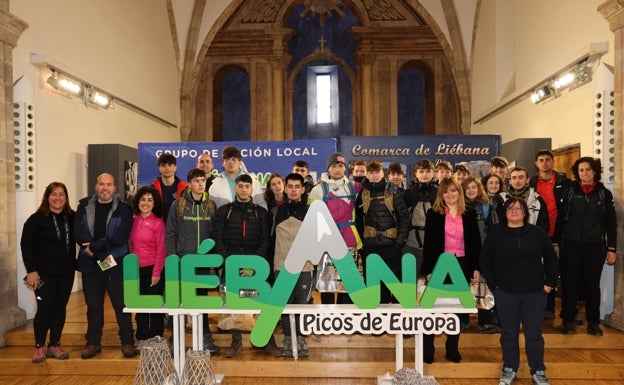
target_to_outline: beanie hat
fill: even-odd
[[[327,170],[333,164],[342,163],[346,168],[346,162],[344,157],[342,153],[338,152],[334,153],[333,153],[328,157],[327,164]]]

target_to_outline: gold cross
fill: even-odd
[[[326,41],[323,36],[322,36],[320,40],[317,41],[320,43],[320,50],[323,51],[325,50],[325,43]]]

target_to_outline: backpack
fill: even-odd
[[[203,219],[205,219],[209,216],[207,214],[209,213],[211,218],[215,212],[215,207],[214,202],[210,199],[208,194],[204,193],[207,202],[206,209],[204,212]],[[176,199],[178,202],[177,212],[178,218],[178,223],[182,219],[186,204],[186,200],[183,195]]]
[[[569,213],[569,209],[573,198],[574,196],[575,190],[572,186],[568,190],[568,194],[564,212],[565,212],[565,215],[564,220],[568,220]],[[603,212],[604,215],[606,212],[605,199],[606,201],[605,195],[604,188],[600,188],[598,191],[599,201],[600,201]]]
[[[321,185],[323,190],[323,195],[322,200],[325,202],[336,199],[348,198],[353,201],[355,201],[356,195],[354,184],[353,182],[349,182],[348,184],[349,188],[349,195],[342,196],[336,195],[329,196],[329,187],[328,183],[322,181]]]
[[[372,199],[383,199],[386,207],[393,217],[395,217],[394,204],[394,195],[386,188],[383,196],[372,198],[371,199],[370,190],[364,188],[361,193],[362,203],[362,207],[364,215],[366,215],[370,206]]]

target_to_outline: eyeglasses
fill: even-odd
[[[227,158],[223,160],[224,162],[229,163],[234,163],[238,161],[239,161],[239,159],[235,157],[230,157],[232,158]]]
[[[508,207],[506,210],[510,212],[515,212],[513,211],[521,212],[523,211],[522,207],[518,206],[514,206],[512,207]]]

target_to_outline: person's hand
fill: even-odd
[[[550,293],[553,289],[552,287],[545,285],[544,286],[544,290],[546,293]]]
[[[606,263],[609,265],[614,265],[617,259],[617,255],[616,252],[612,251],[608,251],[606,257]]]
[[[86,242],[81,244],[82,248],[83,247],[86,254],[92,257],[94,254],[89,248],[90,244],[89,242]]]
[[[37,271],[33,271],[33,272],[28,273],[26,277],[26,281],[27,285],[33,288],[33,290],[36,289],[37,283],[39,282],[40,278],[40,276]]]
[[[553,245],[553,248],[557,257],[558,260],[560,256],[560,249],[559,245]]]
[[[160,276],[152,276],[151,279],[151,285],[149,286],[154,286],[159,283],[160,279]]]

